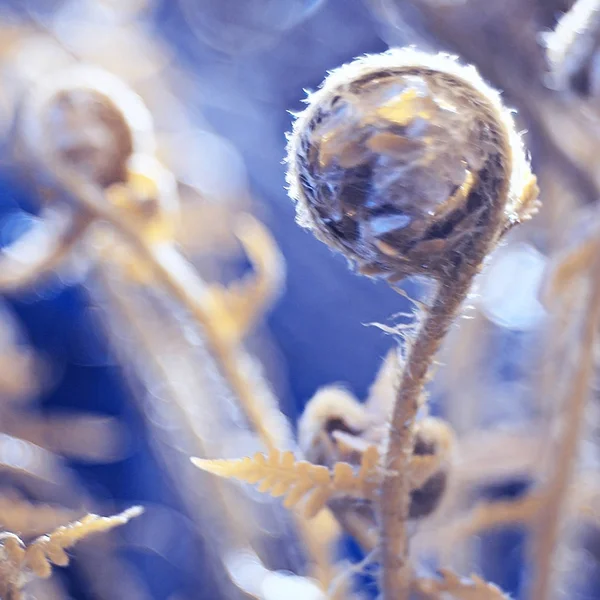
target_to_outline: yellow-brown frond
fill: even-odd
[[[509,597],[505,594],[495,585],[486,581],[475,575],[466,578],[460,576],[448,569],[442,569],[438,571],[438,578],[433,579],[420,578],[416,579],[413,587],[420,597],[430,600],[439,600],[450,598],[457,600],[508,600]]]
[[[2,528],[8,531],[17,531],[21,537],[34,537],[67,523],[78,517],[81,512],[77,513],[76,511],[46,504],[41,504],[29,502],[20,495],[11,490],[0,498],[0,521]]]
[[[51,563],[63,567],[70,562],[65,550],[84,538],[95,533],[103,532],[126,523],[131,519],[140,515],[144,510],[138,506],[129,509],[117,515],[106,517],[93,514],[88,514],[80,520],[58,528],[50,534],[39,537],[25,549],[25,564],[39,577],[49,577],[51,573]]]
[[[304,460],[297,461],[291,451],[281,452],[275,450],[268,455],[258,453],[252,458],[247,457],[237,460],[209,460],[192,458],[192,462],[201,469],[221,477],[237,479],[252,484],[258,484],[258,490],[276,497],[284,496],[284,505],[288,508],[294,507],[304,500],[304,513],[307,518],[315,516],[332,497],[342,495],[368,499],[373,499],[380,478],[378,468],[379,455],[376,447],[370,447],[364,452],[360,468],[356,470],[349,463],[339,462],[334,465],[333,472],[321,465],[316,465]]]
[[[51,533],[40,537],[27,546],[16,535],[9,533],[2,534],[0,538],[0,591],[12,597],[20,597],[19,591],[33,575],[42,578],[50,577],[52,570],[52,565],[65,566],[69,563],[69,558],[65,550],[84,538],[95,533],[106,531],[123,524],[144,511],[141,507],[133,507],[116,516],[104,517],[92,514],[87,515],[80,520],[58,528]]]

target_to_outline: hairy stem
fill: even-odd
[[[454,247],[449,256],[453,259],[450,267],[438,276],[438,287],[430,307],[426,310],[415,338],[411,340],[391,418],[380,504],[380,556],[383,568],[382,583],[384,600],[408,600],[411,586],[408,558],[408,537],[405,525],[409,515],[411,496],[409,461],[414,447],[414,424],[429,369],[441,344],[469,291],[474,278],[481,268],[486,257],[506,229],[505,211],[512,165],[507,159],[512,155],[506,131],[498,127],[493,115],[483,110],[480,118],[488,124],[496,150],[488,155],[486,161],[475,177],[476,182],[465,200],[467,206],[472,203],[481,208],[471,216],[475,218],[469,229],[463,232],[463,243]]]
[[[579,326],[582,339],[579,349],[579,355],[567,398],[561,407],[564,417],[564,427],[555,454],[555,464],[552,477],[545,490],[546,503],[539,512],[535,536],[533,541],[536,563],[535,573],[531,593],[532,600],[546,600],[551,596],[553,563],[556,551],[567,493],[574,471],[594,366],[594,348],[597,337],[597,329],[600,318],[600,276],[599,261],[596,260],[595,268],[589,274],[591,287],[585,307],[585,312]]]
[[[468,273],[464,273],[450,285],[440,284],[432,305],[426,315],[416,338],[413,343],[405,365],[392,416],[385,462],[386,475],[383,480],[380,510],[380,553],[383,569],[382,587],[385,600],[408,600],[411,584],[411,575],[407,558],[408,552],[408,537],[405,525],[409,515],[411,489],[409,463],[414,444],[414,424],[429,369],[440,345],[468,293],[476,268],[471,267]]]
[[[426,55],[409,49],[397,49],[381,55],[362,57],[330,74],[319,91],[310,95],[308,108],[296,120],[288,148],[290,196],[296,203],[298,221],[326,244],[344,254],[361,274],[396,281],[411,275],[425,275],[437,281],[438,289],[432,305],[422,319],[417,336],[411,340],[392,414],[379,509],[380,531],[379,556],[383,564],[382,587],[384,600],[408,600],[411,586],[405,523],[410,513],[411,489],[408,465],[414,449],[414,424],[431,363],[486,256],[501,235],[536,211],[537,187],[512,118],[497,96],[472,69],[464,69],[446,57]],[[416,117],[441,135],[418,134],[419,159],[409,153],[393,160],[387,144],[406,147],[405,132],[396,126],[414,121]],[[446,199],[436,199],[435,211],[422,204],[431,191],[420,186],[450,182],[447,169],[458,156],[465,175],[459,188],[450,185]],[[386,95],[392,84],[404,91],[393,100],[394,116],[386,111],[393,104],[372,104],[376,86]],[[461,119],[450,118],[442,107],[449,105],[460,111]],[[427,91],[427,99],[410,86],[418,79]],[[405,190],[419,190],[412,204],[405,195]],[[342,106],[353,117],[340,119]],[[414,160],[419,169],[405,169],[406,164]]]

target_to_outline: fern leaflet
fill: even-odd
[[[380,474],[378,469],[379,453],[375,447],[370,447],[363,453],[361,464],[358,470],[348,463],[338,461],[331,472],[327,467],[301,460],[297,461],[293,453],[289,451],[282,452],[275,450],[268,455],[257,453],[252,458],[248,457],[236,460],[208,460],[196,458],[191,459],[194,464],[201,469],[224,478],[232,478],[253,484],[258,484],[258,491],[267,492],[274,497],[284,497],[284,505],[288,508],[296,507],[303,500],[303,514],[308,518],[314,517],[330,499],[336,496],[349,496],[362,499],[373,499],[380,480]]]

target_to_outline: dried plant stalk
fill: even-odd
[[[257,276],[227,289],[206,285],[175,247],[160,220],[167,206],[161,205],[160,195],[151,202],[142,202],[152,186],[145,173],[135,173],[135,164],[151,158],[154,146],[151,118],[136,95],[109,74],[91,70],[78,69],[68,72],[36,91],[27,103],[23,129],[29,152],[52,177],[56,185],[69,196],[75,211],[85,220],[108,223],[124,241],[139,261],[162,287],[189,311],[200,327],[217,367],[237,398],[250,421],[269,451],[286,445],[289,439],[287,423],[279,411],[269,401],[269,394],[257,394],[255,365],[239,345],[240,339],[279,289],[283,270],[281,257],[271,238],[259,223],[248,217],[238,226],[238,237],[255,263]],[[102,128],[109,143],[107,148],[99,148],[85,135],[86,127]],[[64,123],[73,139],[66,148],[52,134],[57,120]],[[310,546],[313,535],[300,524]],[[91,105],[97,109],[88,113],[80,108]],[[133,119],[132,107],[141,113]]]
[[[552,570],[561,524],[562,524],[567,491],[573,476],[587,401],[594,368],[594,348],[597,341],[597,328],[600,321],[600,272],[598,260],[595,256],[589,271],[589,288],[584,311],[577,328],[581,341],[578,347],[578,358],[567,394],[562,404],[562,431],[555,450],[555,459],[550,479],[545,486],[546,501],[539,511],[533,546],[535,565],[535,575],[531,590],[532,600],[546,600],[551,596],[553,578]]]

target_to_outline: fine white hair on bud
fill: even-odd
[[[411,275],[429,275],[436,278],[451,275],[468,257],[471,236],[479,230],[494,231],[489,241],[496,241],[504,231],[530,215],[536,208],[537,187],[510,111],[503,106],[499,94],[487,85],[473,67],[465,67],[448,55],[430,55],[408,47],[362,57],[330,73],[318,91],[309,95],[307,108],[297,117],[288,144],[288,182],[290,196],[296,201],[298,221],[326,243],[340,251],[364,274],[382,276],[392,280]]]

